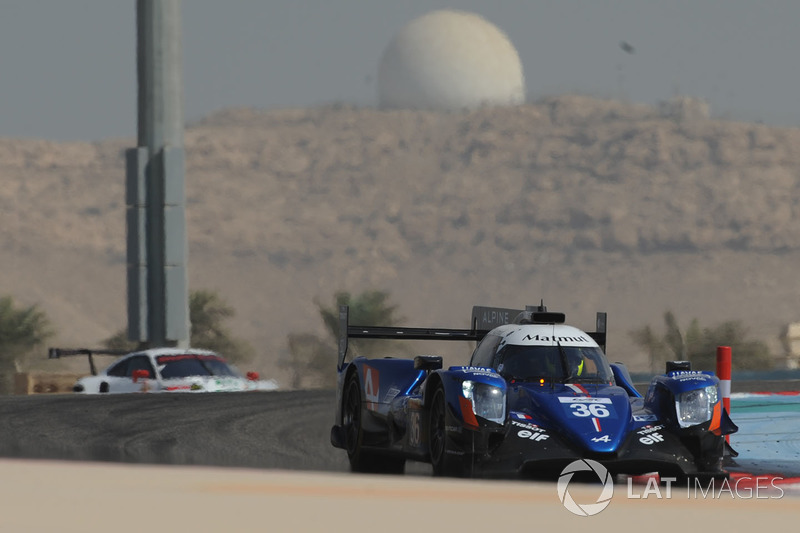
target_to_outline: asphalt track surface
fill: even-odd
[[[0,397],[0,457],[13,458],[90,461],[145,464],[192,465],[333,472],[348,472],[345,452],[330,446],[329,434],[334,415],[335,391],[272,391],[260,392],[201,394],[45,395]],[[800,476],[800,397],[775,397],[765,400],[773,413],[762,412],[766,407],[751,414],[735,400],[733,419],[742,426],[731,442],[742,454],[730,467],[731,472],[768,473],[794,477]],[[430,465],[408,462],[406,474],[430,476]]]
[[[345,472],[348,467],[345,453],[330,446],[329,436],[334,414],[335,391],[277,391],[208,394],[41,395],[0,397],[0,457],[158,464],[219,466]]]

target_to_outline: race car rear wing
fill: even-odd
[[[419,328],[384,326],[358,326],[349,324],[349,306],[343,305],[339,309],[338,370],[342,370],[347,355],[349,338],[360,338],[410,340],[435,340],[480,341],[493,329],[501,325],[516,323],[564,323],[565,317],[564,313],[547,312],[546,308],[542,303],[538,306],[526,306],[525,310],[473,306],[469,329]],[[596,318],[596,331],[586,333],[598,343],[604,352],[606,348],[606,336],[607,316],[606,312],[598,312]]]
[[[131,351],[119,350],[109,350],[105,349],[95,350],[86,348],[70,349],[54,348],[52,347],[48,349],[48,359],[57,359],[62,357],[80,355],[87,355],[88,357],[91,373],[93,375],[97,375],[97,371],[93,357],[95,355],[102,355],[119,356],[128,354]]]

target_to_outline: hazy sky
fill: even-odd
[[[800,0],[399,0],[182,0],[186,120],[191,121],[219,109],[234,106],[281,108],[344,102],[364,106],[376,105],[376,74],[380,57],[395,31],[414,18],[436,8],[450,7],[479,13],[505,31],[519,51],[525,71],[529,100],[569,92],[655,103],[677,93],[708,99],[713,115],[800,127]],[[0,0],[0,137],[33,137],[60,140],[95,140],[136,136],[135,0]],[[621,50],[621,40],[636,47],[633,55]]]

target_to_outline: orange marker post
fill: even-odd
[[[716,374],[720,381],[719,386],[723,406],[729,415],[730,413],[731,376],[732,360],[732,354],[731,347],[727,346],[718,346],[716,354]],[[726,440],[729,444],[729,435],[726,435]]]

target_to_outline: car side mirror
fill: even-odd
[[[668,373],[674,371],[691,371],[691,361],[666,361],[666,372]]]
[[[136,383],[140,380],[145,379],[150,379],[151,377],[150,371],[145,369],[140,369],[132,371],[132,378],[134,383]]]
[[[253,371],[249,371],[246,375],[247,379],[251,381],[258,381],[260,377],[258,372]]]
[[[414,358],[414,370],[423,370],[428,371],[441,369],[442,367],[443,358],[441,356],[423,355],[419,355]]]

